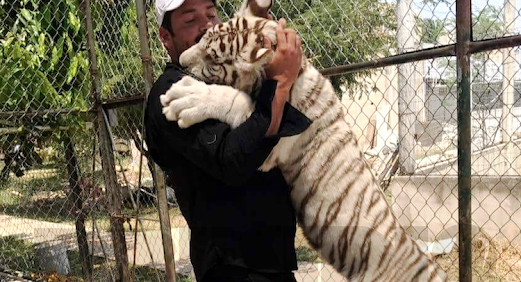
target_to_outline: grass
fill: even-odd
[[[0,212],[11,215],[21,216],[29,218],[38,219],[56,222],[73,221],[71,205],[68,201],[64,191],[67,186],[66,177],[61,176],[56,169],[39,169],[27,171],[23,177],[18,178],[11,176],[8,181],[0,184]]]
[[[472,245],[472,281],[494,282],[495,281],[521,281],[521,245],[516,245],[505,239],[492,239],[480,233],[473,238]],[[458,264],[459,256],[458,249],[455,247],[451,253],[435,258],[435,260],[447,273],[449,277],[449,281],[458,281],[459,269]]]
[[[71,268],[69,275],[61,275],[52,271],[43,271],[38,266],[35,248],[37,246],[24,240],[11,236],[7,237],[0,237],[0,265],[5,268],[21,272],[35,279],[40,279],[44,281],[58,281],[79,282],[84,281],[81,266],[81,260],[78,251],[74,250],[67,251],[67,255]],[[93,257],[93,281],[111,281],[117,274],[116,266],[114,261],[108,261],[103,258],[97,257]],[[166,281],[166,275],[164,271],[160,270],[157,271],[147,266],[137,266],[132,268],[133,281],[137,282],[160,281]],[[176,281],[185,282],[192,282],[191,278],[179,274]]]
[[[36,265],[34,245],[29,243],[14,236],[7,236],[5,237],[0,237],[0,265],[6,268],[16,270],[27,271],[36,269]]]
[[[73,204],[68,198],[68,182],[66,172],[50,168],[36,169],[27,171],[23,177],[18,178],[13,175],[5,182],[0,184],[0,213],[45,221],[67,223],[74,224],[77,216]],[[109,215],[106,211],[102,210],[93,213],[99,228],[104,231],[110,231]],[[169,211],[172,227],[187,226],[178,208],[170,208]],[[140,217],[155,219],[159,219],[157,208],[153,205],[141,205],[140,210]],[[143,220],[143,226],[137,226],[141,230],[160,230],[159,222],[153,221]],[[135,221],[131,219],[130,224],[126,223],[124,225],[125,231],[134,231],[135,225]],[[122,214],[136,214],[133,208],[124,208]],[[92,228],[92,216],[89,216],[86,223],[89,228]],[[101,171],[96,171],[95,179],[101,178]],[[47,167],[52,167],[52,165],[47,165]]]
[[[300,262],[317,262],[317,259],[319,259],[318,253],[312,249],[308,247],[302,246],[300,246],[296,248],[297,261]]]
[[[117,274],[116,266],[114,261],[108,261],[102,258],[96,257],[93,260],[93,281],[111,281]],[[136,266],[134,267],[130,266],[132,277],[133,275],[133,282],[166,281],[166,273],[162,270],[156,270],[150,267],[144,266]],[[77,281],[83,281],[82,277],[81,262],[78,252],[74,251],[68,251],[68,255],[71,265],[72,272],[69,276],[78,279]],[[192,282],[191,278],[177,273],[176,277],[178,282]]]

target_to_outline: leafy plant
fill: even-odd
[[[444,19],[434,19],[420,18],[418,20],[420,31],[421,37],[420,41],[424,43],[428,43],[436,45],[439,43],[440,37],[447,34],[448,32],[446,29],[448,24],[448,20]]]
[[[0,2],[0,14],[6,15],[6,20],[2,20],[0,43],[0,102],[4,111],[12,111],[50,109],[72,109],[83,110],[87,109],[88,84],[88,60],[85,52],[81,50],[84,36],[75,2],[71,0],[56,0],[50,1],[28,0],[16,0],[10,3]],[[40,123],[49,123],[58,119],[49,115],[40,119]]]
[[[86,111],[89,107],[89,63],[84,47],[84,31],[82,27],[76,2],[72,0],[14,0],[12,1],[0,1],[0,55],[0,111],[5,112],[40,112],[48,110]],[[0,125],[19,128],[15,134],[0,136],[3,151],[9,151],[9,146],[22,141],[30,136],[38,136],[38,144],[42,144],[51,138],[58,142],[61,138],[61,132],[40,132],[37,126],[50,126],[54,128],[59,126],[76,127],[85,127],[84,119],[74,115],[58,115],[50,111],[46,114],[12,116],[7,119],[0,118]]]
[[[96,1],[93,6],[93,18],[94,32],[96,35],[96,52],[102,81],[101,98],[104,99],[144,95],[144,80],[142,72],[142,66],[140,50],[139,35],[137,25],[137,14],[134,1],[126,0],[121,1]]]

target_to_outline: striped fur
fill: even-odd
[[[343,108],[329,80],[324,77],[311,65],[304,60],[301,72],[291,91],[290,103],[313,121],[312,125],[300,135],[281,139],[260,169],[266,171],[276,166],[280,168],[291,187],[291,197],[298,216],[298,221],[311,245],[340,273],[353,282],[386,281],[445,281],[446,274],[422,253],[412,238],[407,235],[394,216],[363,155],[358,147],[356,138],[344,120]],[[272,42],[276,42],[274,29],[277,23],[261,18],[237,17],[209,30],[199,43],[181,55],[181,63],[197,76],[208,82],[230,85],[245,92],[234,91],[226,86],[210,86],[211,95],[222,95],[223,99],[215,99],[210,103],[218,103],[213,108],[227,108],[226,113],[209,113],[205,108],[204,118],[216,118],[236,126],[250,115],[253,107],[235,107],[232,111],[228,108],[231,100],[226,97],[226,92],[247,95],[264,80],[264,67],[271,58],[273,51],[262,49],[262,35],[268,36]],[[168,91],[162,100],[167,110],[172,99]],[[186,85],[199,83],[188,77],[179,83]],[[257,0],[261,7],[267,7],[266,0]],[[249,0],[241,9],[248,9]],[[242,117],[238,123],[236,116]]]

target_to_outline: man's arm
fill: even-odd
[[[298,76],[302,63],[302,59],[301,38],[296,34],[295,30],[286,28],[286,20],[281,18],[276,29],[277,43],[277,47],[273,59],[267,67],[266,71],[268,78],[278,81],[277,87],[274,98],[272,102],[272,112],[271,123],[266,135],[272,135],[279,131],[282,118],[282,114],[290,93],[292,87]],[[271,49],[271,43],[268,37],[264,37],[265,47]]]

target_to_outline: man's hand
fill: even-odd
[[[293,29],[286,28],[286,20],[281,18],[276,29],[277,42],[277,46],[272,60],[266,68],[267,77],[278,81],[278,85],[289,90],[293,84],[295,82],[301,68],[302,58],[301,39]],[[265,44],[267,48],[271,48],[271,43],[266,37]]]

